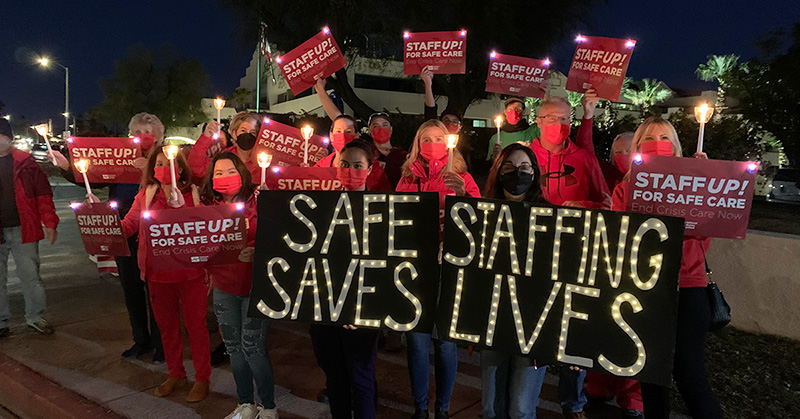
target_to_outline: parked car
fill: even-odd
[[[800,168],[780,168],[776,173],[771,183],[770,191],[768,195],[768,200],[773,201],[800,202]]]
[[[43,142],[32,144],[30,151],[36,161],[41,162],[45,161],[49,161],[49,157],[47,147],[47,145]],[[62,140],[51,139],[50,141],[54,152],[58,152],[62,147],[64,143]]]

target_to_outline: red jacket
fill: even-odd
[[[604,178],[596,158],[593,154],[569,140],[565,149],[557,153],[551,153],[542,146],[539,139],[535,139],[530,146],[534,153],[541,173],[540,182],[544,198],[549,202],[555,205],[561,205],[566,201],[579,201],[587,208],[608,208],[610,195]]]
[[[222,151],[228,151],[237,154],[237,148],[235,145],[223,150],[220,145],[219,141],[201,134],[193,147],[188,159],[188,164],[191,170],[193,181],[197,184],[202,183],[210,164],[211,160],[217,154]],[[261,169],[251,152],[251,158],[245,161],[245,165],[251,173],[252,177],[252,183],[259,184],[261,179]]]
[[[142,280],[165,283],[205,278],[205,271],[200,268],[191,268],[168,271],[154,271],[148,259],[147,242],[148,234],[141,227],[140,219],[142,210],[169,210],[173,208],[168,205],[164,192],[160,187],[156,187],[154,193],[152,184],[138,193],[131,208],[121,222],[123,233],[126,237],[130,237],[137,233],[139,242],[137,253],[139,266]],[[195,207],[195,189],[193,188],[183,194],[186,207]],[[149,194],[153,195],[148,206],[146,202]]]
[[[378,160],[373,160],[372,169],[366,180],[366,187],[368,191],[392,191],[393,189],[382,166]],[[334,161],[336,154],[332,153],[318,161],[313,167],[334,167]]]
[[[220,265],[208,267],[207,270],[212,279],[213,286],[228,294],[239,296],[244,296],[249,294],[251,290],[253,263],[247,263],[241,262],[228,265]],[[254,247],[257,223],[257,200],[255,195],[254,195],[246,202],[244,212],[247,223],[247,247]],[[222,204],[218,202],[214,204]]]
[[[413,174],[401,178],[396,188],[396,192],[438,192],[439,196],[440,234],[440,241],[442,240],[443,234],[443,227],[446,196],[450,195],[454,196],[454,191],[445,187],[443,179],[440,175],[446,165],[447,157],[444,160],[432,161],[429,167],[425,168],[421,161],[417,160],[408,167]],[[472,177],[468,172],[458,173],[465,180],[465,196],[480,198],[482,193]]]
[[[681,265],[679,280],[679,288],[704,287],[708,285],[705,268],[705,257],[711,244],[711,239],[706,237],[685,236],[683,243],[683,255]],[[627,202],[629,194],[630,185],[629,181],[622,181],[615,189],[612,198],[612,210],[619,211],[627,211]]]
[[[36,242],[45,238],[42,226],[55,229],[59,223],[59,218],[56,213],[53,201],[53,192],[46,175],[29,153],[11,147],[10,151],[14,161],[13,176],[15,199],[20,220],[22,243]]]

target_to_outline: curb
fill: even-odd
[[[4,406],[14,414],[24,419],[33,418],[56,418],[73,419],[98,418],[119,419],[124,417],[62,386],[0,352],[0,398],[0,405]]]

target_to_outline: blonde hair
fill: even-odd
[[[660,126],[665,128],[673,145],[673,156],[678,157],[682,157],[682,148],[676,131],[673,125],[668,121],[659,117],[651,116],[644,120],[634,133],[631,145],[631,154],[640,152],[641,143],[645,135],[649,130],[651,126]]]
[[[145,112],[141,112],[133,116],[129,122],[128,128],[130,133],[134,133],[137,127],[141,127],[143,125],[149,125],[153,128],[152,133],[157,144],[162,142],[164,138],[164,126],[157,116]]]
[[[403,166],[403,176],[410,176],[417,177],[410,171],[410,165],[419,160],[426,168],[428,165],[427,161],[420,154],[421,148],[420,143],[423,132],[430,128],[437,128],[441,130],[445,133],[449,133],[446,127],[442,122],[437,119],[432,119],[421,124],[416,133],[411,149]],[[454,173],[460,174],[467,172],[467,166],[465,161],[458,149],[456,148],[453,155],[452,169]]]
[[[624,132],[617,135],[612,142],[609,152],[609,161],[613,161],[614,156],[613,152],[614,150],[614,146],[619,142],[624,141],[628,141],[632,142],[634,136],[634,132],[627,131],[629,132]],[[630,152],[630,147],[628,147],[628,151]]]
[[[232,118],[230,122],[229,131],[231,138],[235,139],[236,135],[235,133],[238,129],[240,125],[244,122],[250,121],[258,132],[260,128],[261,119],[258,114],[253,113],[248,111],[243,111],[238,113]]]

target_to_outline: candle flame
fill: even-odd
[[[173,160],[177,155],[179,151],[179,150],[178,146],[174,145],[169,145],[171,146],[166,146],[163,148],[165,156],[170,160]]]
[[[272,157],[272,155],[265,152],[262,152],[258,154],[258,163],[259,167],[264,168],[269,167],[271,163]]]
[[[304,139],[307,141],[311,138],[314,132],[314,128],[309,125],[305,125],[301,130],[301,133]]]
[[[699,106],[695,108],[695,114],[696,120],[700,123],[707,123],[710,119],[711,115],[713,114],[714,108],[710,106],[706,103],[704,103]]]
[[[495,120],[496,127],[500,127],[501,126],[503,121],[503,117],[502,115],[498,115],[495,119],[494,122]]]
[[[218,110],[222,110],[225,105],[226,101],[225,100],[218,97],[219,98],[214,99],[214,107]]]
[[[43,137],[48,135],[48,125],[46,124],[40,124],[33,127],[39,135]]]
[[[85,174],[88,170],[88,160],[84,159],[80,159],[74,163],[75,167],[77,168],[80,173]]]
[[[447,138],[447,148],[455,148],[458,141],[458,137],[457,135],[450,134]]]

